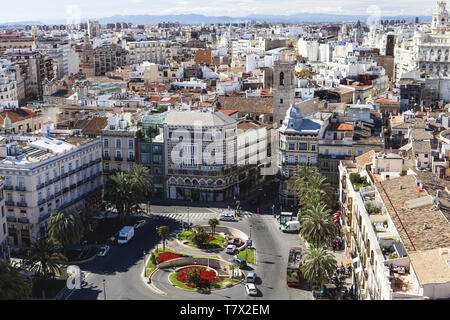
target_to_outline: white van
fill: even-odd
[[[228,245],[226,249],[226,253],[230,254],[234,254],[236,250],[236,246],[234,245]]]
[[[281,231],[286,232],[298,232],[300,229],[300,222],[298,221],[289,221],[282,225],[281,226]]]
[[[125,226],[127,227],[123,227],[119,234],[119,236],[117,242],[119,244],[124,244],[126,243],[133,238],[134,234],[134,227],[132,226]]]

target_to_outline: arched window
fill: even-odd
[[[280,86],[283,86],[284,84],[284,72],[280,72]]]
[[[183,185],[184,183],[182,178],[179,178],[178,181],[178,185]]]

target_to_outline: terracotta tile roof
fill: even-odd
[[[368,164],[372,162],[372,161],[371,157],[376,154],[374,150],[370,150],[370,151],[363,154],[361,156],[355,157],[355,160],[358,165],[360,168],[364,168],[366,164]]]
[[[245,113],[268,114],[273,114],[273,100],[271,97],[263,98],[257,98],[235,97],[218,97],[218,101],[222,110],[236,110],[240,113]]]
[[[226,114],[226,115],[230,115],[234,114],[238,112],[237,110],[218,110],[220,111]]]
[[[28,119],[38,116],[32,111],[27,109],[19,108],[18,109],[12,110],[5,110],[1,112],[0,113],[0,124],[4,126],[4,119],[5,119],[7,115],[11,121],[11,123],[14,123],[22,121],[26,119]]]
[[[331,123],[329,126],[329,130],[332,131],[353,131],[353,124],[349,123]]]
[[[376,183],[375,185],[400,236],[407,251],[431,250],[430,249],[450,247],[450,224],[440,209],[432,209],[432,204],[424,205],[419,207],[413,208],[408,207],[407,201],[425,197],[430,195],[425,191],[419,192],[416,188],[416,178],[412,175],[408,175]],[[424,228],[425,223],[427,227]]]
[[[107,126],[107,117],[95,117],[91,119],[90,119],[88,123],[86,124],[82,130],[84,134],[100,134],[103,129]]]

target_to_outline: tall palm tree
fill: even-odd
[[[304,163],[296,167],[293,178],[289,180],[288,184],[294,194],[295,193],[297,195],[299,203],[299,207],[303,209],[309,201],[311,193],[310,194],[308,185],[310,180],[312,176],[318,174],[317,167],[311,166],[306,163]]]
[[[332,186],[325,180],[327,180],[323,175],[319,173],[315,173],[309,177],[308,182],[308,197],[317,203],[321,201],[325,203],[330,207],[331,201],[331,194],[333,190]]]
[[[297,193],[303,190],[304,186],[304,184],[308,181],[310,176],[317,172],[317,167],[315,167],[311,166],[306,163],[304,163],[296,167],[293,178],[289,182],[291,189]]]
[[[129,171],[132,180],[136,187],[141,190],[143,194],[145,194],[149,193],[151,186],[150,177],[150,173],[149,169],[145,166],[141,165],[136,165]]]
[[[30,270],[35,272],[45,278],[47,278],[50,273],[56,274],[57,273],[61,274],[61,269],[60,264],[61,264],[67,261],[67,258],[58,251],[58,249],[52,239],[46,238],[41,238],[32,244],[31,250],[32,254],[31,258],[28,260],[27,264]]]
[[[170,230],[168,226],[160,226],[158,229],[158,235],[162,238],[163,242],[163,252],[165,252],[165,243],[166,239],[168,236],[170,232]]]
[[[124,218],[129,212],[131,208],[134,196],[131,182],[128,176],[123,172],[117,172],[116,174],[110,177],[109,182],[105,191],[105,200],[111,204],[115,207],[119,216],[119,220],[120,224],[124,224]]]
[[[151,195],[151,187],[152,185],[150,177],[150,172],[148,168],[144,166],[140,165],[135,165],[131,170],[126,173],[128,178],[131,182],[131,187],[134,189],[133,194],[135,195],[132,200],[132,206],[138,209],[140,208],[140,204],[145,197]]]
[[[84,229],[82,220],[79,214],[75,212],[70,211],[66,212],[55,210],[51,214],[48,225],[48,232],[50,237],[62,245],[64,249],[64,253],[66,254],[67,246],[71,244],[76,244],[80,243],[84,233]]]
[[[336,229],[335,225],[332,221],[331,216],[331,211],[327,209],[325,204],[319,203],[307,209],[307,211],[301,216],[300,223],[300,233],[303,238],[309,243],[319,247],[331,242],[336,234]]]
[[[215,229],[218,224],[219,226],[219,220],[215,218],[211,218],[213,219],[209,219],[208,223],[211,228],[211,235],[214,235],[215,233]]]
[[[32,282],[31,278],[22,274],[17,270],[8,264],[6,261],[0,260],[0,300],[19,300],[31,296],[32,290]]]
[[[321,247],[317,247],[312,245],[305,251],[302,260],[302,264],[300,269],[304,278],[312,283],[313,285],[322,286],[327,283],[329,283],[337,267],[337,263],[333,255]]]

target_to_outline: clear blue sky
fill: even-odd
[[[379,11],[382,16],[399,15],[431,15],[432,10],[435,5],[436,1],[432,0],[319,0],[313,1],[307,0],[181,0],[9,0],[3,1],[0,13],[0,22],[27,21],[39,21],[60,20],[65,21],[79,17],[84,18],[98,18],[111,16],[117,14],[127,15],[136,14],[150,14],[154,15],[192,13],[208,15],[244,16],[251,14],[278,14],[285,15],[304,12],[315,13],[360,14],[365,14]]]

